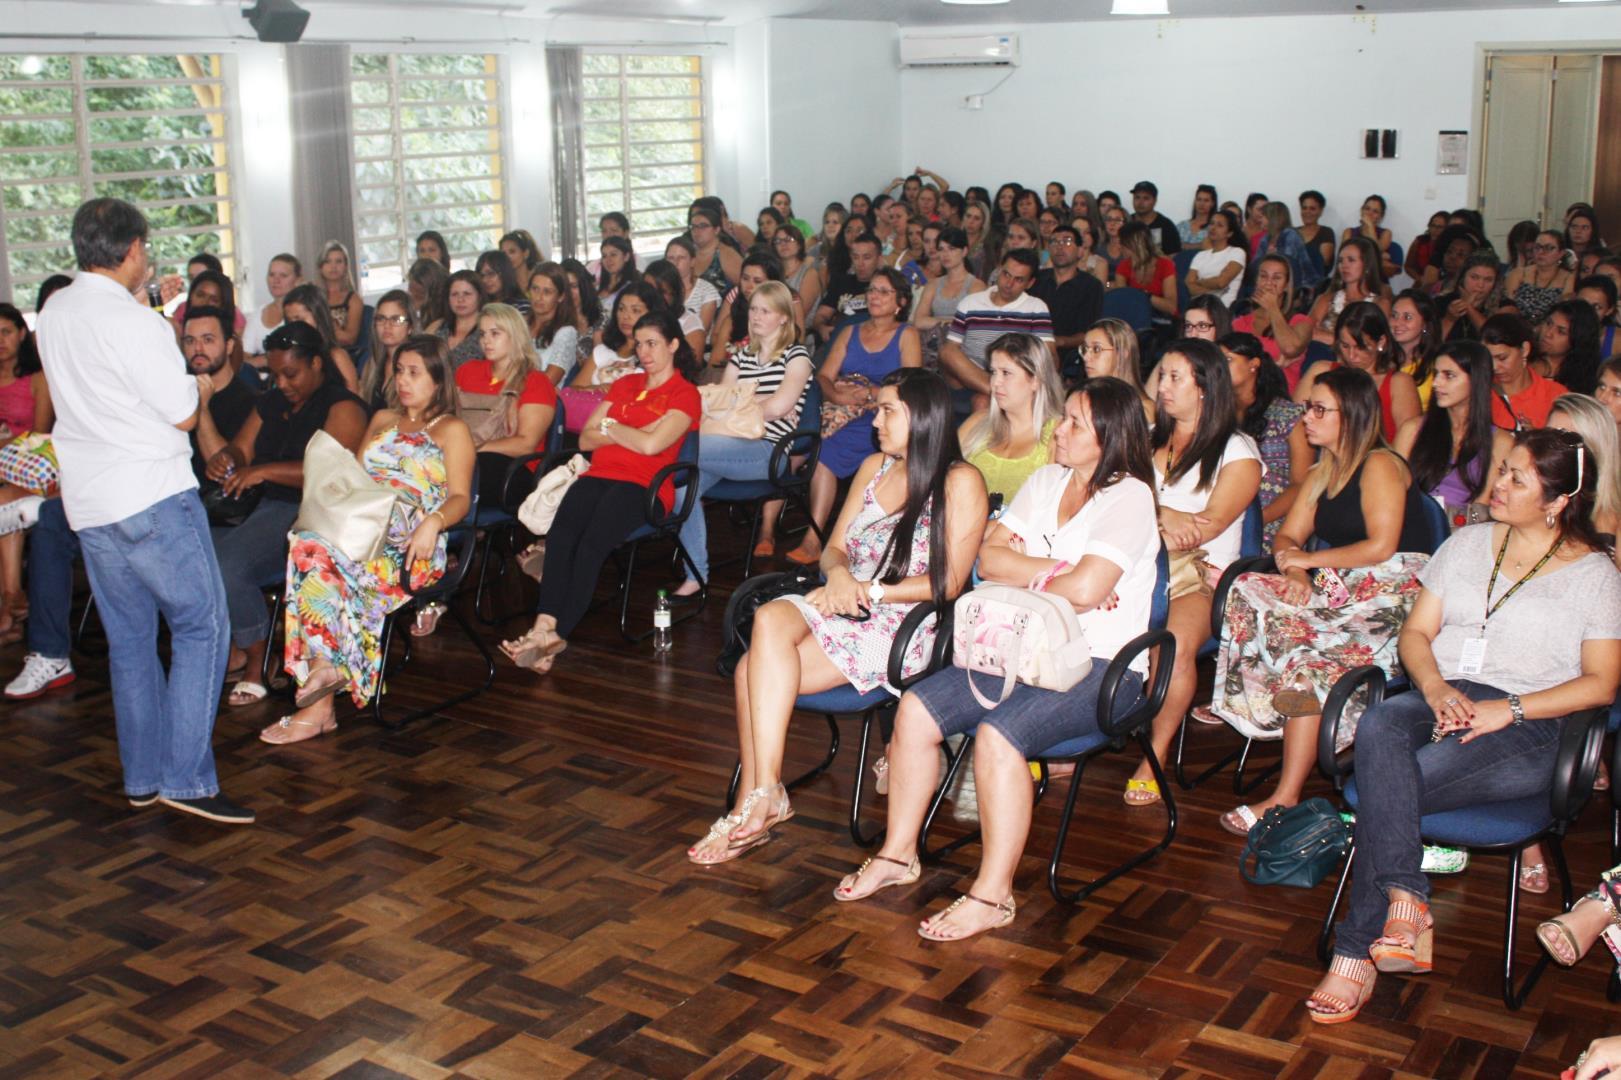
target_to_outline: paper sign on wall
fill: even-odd
[[[1467,131],[1439,131],[1436,174],[1443,175],[1464,174],[1467,170],[1468,136]]]

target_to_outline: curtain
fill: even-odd
[[[293,146],[291,175],[294,207],[296,251],[308,269],[314,267],[325,244],[333,239],[345,245],[351,254],[356,287],[361,287],[361,253],[355,251],[356,235],[353,214],[353,172],[349,109],[349,48],[341,44],[301,43],[284,46],[290,95],[290,117]]]
[[[586,203],[582,147],[582,122],[583,66],[581,50],[576,47],[547,47],[546,56],[553,136],[553,219],[558,257],[572,256],[583,250]]]

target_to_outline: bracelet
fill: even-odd
[[[448,527],[446,520],[442,513],[438,510],[434,510],[425,515],[424,521],[430,517],[437,517],[440,522],[440,530],[442,531]]]
[[[1060,560],[1050,567],[1032,578],[1028,586],[1031,591],[1040,592],[1045,592],[1055,578],[1073,567],[1069,562]]]
[[[1526,719],[1520,697],[1514,694],[1508,694],[1507,701],[1512,717],[1511,726],[1521,726]]]

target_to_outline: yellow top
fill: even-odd
[[[1002,495],[1004,506],[1010,505],[1019,488],[1032,473],[1050,462],[1052,436],[1058,422],[1057,418],[1050,418],[1044,425],[1041,437],[1036,446],[1025,456],[1017,458],[1005,458],[996,455],[987,447],[967,457],[968,462],[981,471],[989,493]]]
[[[1433,387],[1433,366],[1431,372],[1422,382],[1417,384],[1417,389],[1421,402],[1421,407],[1427,410]],[[1416,376],[1417,361],[1403,366],[1402,370],[1411,376]]]

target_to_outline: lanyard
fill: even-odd
[[[1559,547],[1560,541],[1557,537],[1553,544],[1541,559],[1500,598],[1495,604],[1491,604],[1491,598],[1509,542],[1510,534],[1505,531],[1505,538],[1498,553],[1488,584],[1486,596],[1487,607],[1485,617],[1486,621],[1498,610],[1531,578],[1545,566]]]

